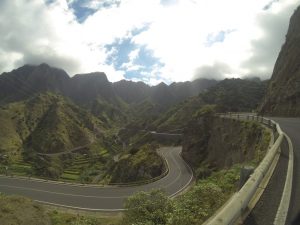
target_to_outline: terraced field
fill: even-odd
[[[59,179],[61,181],[71,182],[90,183],[99,183],[103,177],[107,169],[106,164],[111,157],[107,150],[102,148],[96,148],[93,153],[88,154],[76,153],[72,153],[73,157],[72,162],[69,164],[64,165],[65,167]],[[0,163],[0,174],[9,175],[22,176],[26,176],[33,177],[35,173],[33,166],[28,162],[26,162],[21,158],[8,165]]]
[[[86,154],[76,154],[76,155],[72,163],[64,169],[63,173],[60,178],[60,180],[72,182],[97,182],[97,176],[99,176],[99,174],[103,173],[105,164],[105,158],[109,157],[108,151],[104,149],[96,156],[92,156],[92,157]]]
[[[72,164],[65,169],[61,177],[62,180],[71,181],[78,181],[80,178],[80,173],[86,169],[89,165],[91,160],[87,155],[77,155]]]
[[[33,170],[32,165],[28,163],[23,161],[24,160],[20,158],[12,164],[8,166],[1,166],[1,173],[4,174],[11,175],[26,176],[30,176],[33,174]]]

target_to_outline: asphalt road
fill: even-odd
[[[104,187],[94,186],[84,186],[68,184],[63,184],[52,182],[44,182],[26,179],[12,178],[0,176],[0,192],[7,194],[14,194],[26,196],[40,202],[60,206],[78,209],[100,211],[115,211],[122,210],[124,201],[127,197],[139,191],[148,191],[155,188],[163,188],[170,197],[174,196],[186,188],[190,183],[193,177],[192,172],[180,155],[181,147],[166,147],[159,150],[162,156],[166,159],[169,169],[169,173],[161,179],[152,183],[140,186],[128,187],[116,187],[108,186]]]
[[[270,118],[272,119],[280,124],[280,126],[285,133],[289,136],[292,142],[294,150],[294,167],[293,182],[292,193],[289,211],[287,221],[290,221],[297,217],[295,216],[300,213],[300,118]]]

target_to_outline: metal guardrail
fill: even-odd
[[[262,117],[254,115],[248,114],[234,114],[231,113],[227,114],[218,114],[218,116],[226,118],[230,118],[242,120],[252,120],[257,121],[266,125],[270,127],[279,134],[275,142],[269,150],[264,158],[247,181],[244,185],[238,192],[234,194],[232,198],[228,200],[218,212],[210,218],[203,224],[208,225],[231,225],[236,223],[239,218],[241,218],[244,212],[247,208],[251,200],[254,196],[257,190],[263,179],[267,173],[276,155],[285,135],[282,131],[279,125],[275,121]],[[284,209],[286,211],[288,210]],[[284,223],[281,224],[284,225]]]

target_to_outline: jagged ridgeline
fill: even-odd
[[[186,127],[188,123],[192,120],[203,110],[210,107],[214,108],[214,112],[251,112],[256,110],[262,99],[265,93],[268,81],[262,81],[256,78],[252,79],[226,79],[217,83],[206,91],[194,97],[191,97],[169,108],[169,110],[163,113],[151,123],[150,127],[159,131],[179,131]]]
[[[148,179],[158,175],[159,171],[163,171],[162,163],[154,148],[146,144],[179,144],[168,141],[157,141],[148,131],[162,131],[172,133],[180,133],[194,117],[198,115],[199,111],[212,107],[215,112],[238,111],[251,111],[256,109],[264,94],[267,82],[263,82],[258,79],[227,79],[220,81],[201,79],[190,82],[181,82],[168,85],[161,83],[156,86],[149,86],[141,82],[135,82],[123,80],[115,83],[109,82],[105,74],[100,72],[85,74],[79,74],[71,77],[61,69],[51,67],[45,63],[38,66],[27,65],[0,76],[0,141],[0,150],[2,166],[2,173],[6,172],[3,165],[7,165],[11,171],[23,174],[33,173],[43,176],[71,180],[93,182],[123,182]],[[140,170],[143,165],[143,160],[139,164],[134,163],[147,156],[154,158],[153,166],[149,164],[142,175],[135,176],[133,171],[129,177],[119,176],[117,171],[131,171]]]
[[[140,154],[151,155],[157,160],[158,169],[162,171],[160,158],[156,154],[155,149],[143,146],[149,141],[148,136],[139,136],[136,140],[139,145],[133,145],[135,150],[129,149],[120,156],[120,152],[124,146],[118,134],[119,130],[134,121],[144,124],[154,121],[162,113],[183,100],[200,93],[216,84],[215,80],[200,79],[192,82],[174,83],[169,86],[163,83],[152,87],[140,82],[133,82],[124,80],[114,83],[109,82],[105,74],[99,72],[75,75],[71,78],[64,70],[51,67],[45,63],[38,66],[26,65],[7,73],[3,73],[0,77],[0,140],[1,172],[14,172],[22,175],[35,174],[43,176],[71,180],[94,182],[114,180],[115,175],[110,173],[110,168],[117,168],[121,170],[123,164],[115,162],[114,158],[119,155],[123,161],[124,156],[136,151]],[[151,174],[158,175],[150,170],[149,174],[151,179]],[[125,180],[121,177],[117,180]]]

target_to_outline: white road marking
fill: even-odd
[[[171,186],[179,180],[183,173],[178,162],[174,159],[182,160],[184,164],[188,167],[191,172],[191,176],[188,182],[179,190],[174,193],[169,195],[169,197],[173,197],[185,189],[191,182],[193,178],[193,174],[191,169],[184,160],[180,156],[181,149],[173,148],[175,155],[171,154],[172,151],[165,151],[161,152],[166,161],[168,167],[170,168],[171,161],[174,165],[174,170],[176,169],[180,170],[176,177],[172,182],[165,185],[160,186],[165,189]],[[59,195],[75,197],[89,198],[102,199],[123,199],[128,197],[131,195],[117,196],[113,196],[107,197],[109,196],[90,195],[72,194],[61,192],[56,192],[38,189],[25,187],[16,186],[8,185],[0,185],[0,187],[12,188],[17,189],[32,191],[40,192]],[[63,207],[83,210],[96,211],[121,211],[125,209],[104,209],[88,208],[65,205],[51,202],[36,200],[36,202]],[[98,187],[99,189],[116,188],[123,188],[121,187],[110,186],[88,185],[84,185],[68,183],[63,183],[53,181],[55,182],[48,182],[51,184],[68,186],[88,188],[93,188]],[[18,180],[24,180],[32,183],[37,182],[49,183],[44,180],[32,180],[21,178],[13,177],[9,177],[1,176],[7,178]],[[163,179],[167,179],[170,175],[170,173],[166,174],[168,175],[157,181],[163,182]],[[142,186],[147,187],[147,184]]]
[[[20,187],[8,185],[0,185],[0,187],[14,188],[17,189],[27,190],[39,192],[48,193],[53,194],[66,196],[79,197],[91,198],[104,199],[108,199],[113,198],[111,199],[120,198],[126,198],[130,196],[131,195],[121,196],[117,196],[119,197],[113,196],[109,196],[89,195],[71,194],[60,192],[55,192],[43,190],[32,188]]]

